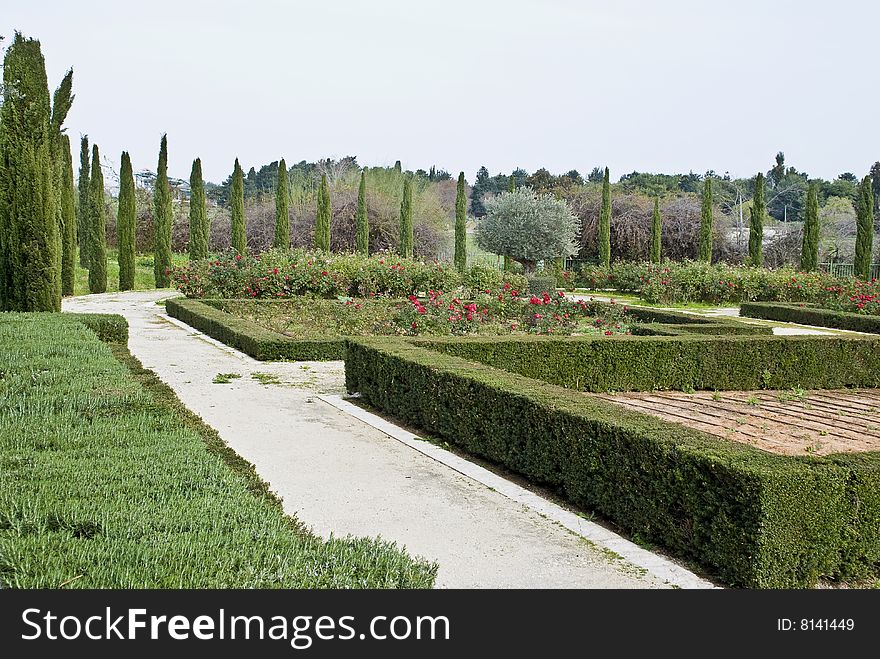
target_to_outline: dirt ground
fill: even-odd
[[[749,444],[766,451],[788,455],[825,455],[844,452],[880,451],[880,389],[853,389],[849,390],[819,390],[699,392],[637,392],[614,394],[590,394],[631,409],[731,440]]]

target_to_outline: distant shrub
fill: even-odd
[[[539,277],[532,277],[527,280],[528,282],[529,292],[533,294],[540,294],[544,292],[551,292],[556,290],[556,278],[551,276],[541,276]]]

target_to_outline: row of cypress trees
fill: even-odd
[[[5,102],[0,110],[0,310],[59,310],[61,294],[73,294],[77,245],[81,264],[89,269],[89,290],[98,293],[107,290],[107,264],[103,178],[97,144],[89,145],[88,135],[81,139],[78,204],[74,190],[70,143],[61,129],[72,102],[72,71],[68,72],[50,102],[45,66],[39,42],[17,34],[4,59]],[[167,136],[162,137],[153,197],[155,228],[155,285],[162,287],[170,284],[172,203],[167,171]],[[135,270],[135,187],[129,154],[122,152],[118,214],[120,290],[133,289]],[[191,175],[190,232],[190,258],[197,259],[207,257],[209,229],[201,161],[195,159]],[[858,186],[855,275],[869,277],[873,236],[873,194],[870,176]],[[807,271],[818,266],[818,201],[815,183],[808,190],[801,264]],[[754,265],[762,265],[763,220],[766,214],[763,175],[758,174],[749,227],[749,261]],[[231,190],[232,244],[240,253],[246,250],[243,172],[236,158]],[[285,248],[290,242],[288,178],[284,159],[279,162],[274,245]],[[400,213],[400,255],[413,256],[413,175],[405,176]],[[320,182],[314,244],[318,249],[329,250],[332,212],[329,185],[325,174]],[[457,186],[454,266],[463,270],[466,266],[466,196],[464,174],[460,173]],[[604,170],[599,228],[599,253],[602,264],[610,265],[611,198],[608,168]],[[713,226],[712,180],[704,181],[698,258],[711,261]],[[365,171],[361,174],[356,215],[356,249],[367,254],[369,234]],[[659,200],[655,200],[651,228],[650,259],[659,262],[661,225]]]
[[[73,264],[62,261],[72,255],[71,247],[61,242],[72,234],[63,223],[71,221],[72,175],[70,157],[64,155],[65,140],[62,127],[73,101],[72,86],[72,70],[67,72],[51,100],[40,42],[17,33],[4,56],[3,76],[4,100],[0,110],[0,311],[59,311],[64,275],[70,284]]]
[[[867,279],[870,273],[873,232],[873,197],[870,177],[865,177],[859,187],[857,205],[857,232],[855,274]],[[209,231],[200,159],[195,159],[190,180],[192,192],[190,211],[190,256],[193,260],[207,256]],[[818,187],[812,182],[808,189],[801,260],[801,268],[808,271],[818,268]],[[755,266],[762,266],[763,225],[766,215],[763,174],[758,172],[749,223],[748,263]],[[284,248],[290,244],[288,177],[286,163],[283,158],[279,163],[276,191],[276,222],[273,246]],[[236,158],[232,181],[231,202],[233,247],[242,253],[247,248],[244,216],[243,171]],[[712,179],[707,177],[703,185],[697,259],[711,262],[714,230]],[[454,266],[462,272],[466,267],[466,186],[463,171],[458,176],[455,210],[455,239]],[[318,193],[314,244],[317,249],[329,251],[332,210],[327,175],[322,175]],[[599,262],[608,267],[611,255],[610,241],[611,199],[609,170],[606,166],[603,177],[599,227]],[[400,213],[400,255],[412,258],[413,236],[412,175],[405,176]],[[369,229],[366,199],[366,173],[362,172],[359,186],[355,225],[356,252],[368,253]],[[661,259],[661,219],[659,199],[655,199],[651,223],[650,261],[659,263]],[[167,145],[163,136],[157,185],[167,189]],[[168,245],[161,245],[170,267],[170,224],[165,232]],[[516,190],[515,178],[511,177],[509,190]]]
[[[870,177],[865,177],[859,187],[857,209],[858,225],[855,274],[864,279],[869,278],[873,233],[873,197]],[[819,218],[818,209],[818,185],[814,182],[809,185],[807,196],[801,256],[801,267],[805,272],[818,269]],[[763,241],[763,226],[766,213],[764,174],[758,173],[756,177],[756,191],[750,211],[748,252],[748,264],[759,267],[763,265],[762,245]],[[711,263],[714,227],[713,199],[711,178],[707,178],[703,184],[701,210],[701,222],[698,239],[698,259]],[[599,230],[599,246],[600,262],[607,267],[610,261],[610,188],[608,184],[608,169],[606,168],[603,183]],[[649,260],[658,264],[661,259],[661,218],[659,206],[659,198],[655,198],[651,224],[651,239],[649,251]]]

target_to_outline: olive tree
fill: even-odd
[[[522,264],[527,274],[534,272],[538,261],[567,257],[578,252],[576,240],[580,230],[580,221],[571,211],[566,202],[548,194],[538,194],[530,188],[525,187],[512,192],[503,193],[486,202],[487,215],[478,222],[476,230],[477,244],[484,250],[512,258]]]

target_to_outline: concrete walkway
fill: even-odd
[[[322,394],[343,394],[343,362],[263,363],[252,359],[164,316],[164,308],[154,301],[172,296],[169,290],[72,297],[63,302],[64,311],[118,313],[129,319],[131,352],[175,390],[182,401],[212,426],[235,451],[251,462],[283,500],[286,513],[293,514],[320,535],[379,536],[405,546],[409,552],[439,562],[438,587],[585,588],[651,588],[669,586],[662,571],[648,572],[585,540],[533,509],[399,441],[317,397]],[[709,586],[681,568],[685,585]],[[226,384],[212,383],[218,374],[240,375]]]

